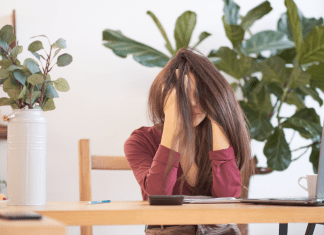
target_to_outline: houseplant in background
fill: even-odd
[[[22,52],[23,47],[17,44],[13,49],[9,46],[16,38],[11,25],[6,25],[0,29],[0,52],[2,59],[0,62],[0,84],[9,97],[0,98],[0,106],[9,105],[13,108],[13,113],[4,119],[8,122],[8,144],[7,177],[8,185],[7,189],[8,205],[46,205],[46,120],[43,115],[43,111],[55,110],[54,100],[52,99],[59,97],[57,91],[65,92],[69,90],[68,82],[63,78],[52,80],[49,73],[55,65],[60,67],[68,65],[72,62],[72,56],[66,53],[57,57],[57,61],[52,65],[53,60],[62,49],[66,48],[66,41],[60,37],[53,45],[45,35],[35,36],[37,37],[46,37],[50,45],[50,50],[48,54],[43,46],[42,42],[38,40],[33,42],[28,46],[28,50],[36,57],[39,62],[31,58],[25,59],[22,65],[17,56]],[[44,49],[44,54],[39,52]],[[42,60],[47,64],[43,65]]]
[[[322,129],[319,117],[315,110],[305,106],[305,97],[310,96],[322,106],[323,102],[318,92],[324,92],[324,30],[323,19],[306,18],[297,7],[293,0],[285,0],[286,12],[281,15],[277,23],[277,30],[266,30],[253,34],[249,29],[254,23],[272,10],[269,2],[265,1],[252,9],[244,16],[239,14],[240,7],[232,0],[224,0],[224,14],[221,18],[227,38],[232,42],[232,48],[222,46],[217,50],[211,50],[207,56],[218,69],[232,76],[236,81],[231,84],[234,91],[241,89],[243,96],[243,100],[239,101],[240,105],[248,119],[251,138],[260,142],[265,142],[263,152],[267,159],[267,168],[256,167],[256,174],[266,174],[274,171],[282,171],[288,168],[291,162],[297,160],[305,154],[310,147],[312,149],[309,159],[313,166],[313,170],[316,175],[318,169],[321,133]],[[134,60],[147,67],[164,67],[171,57],[151,47],[124,36],[120,30],[105,29],[103,33],[104,46],[111,49],[116,55],[125,59],[129,54],[133,56]],[[196,14],[191,11],[184,12],[176,21],[174,32],[176,47],[173,48],[162,25],[152,11],[147,12],[154,21],[166,42],[166,48],[172,57],[180,48],[189,46],[192,33],[196,23]],[[305,139],[311,140],[311,144],[306,145],[297,149],[291,150],[289,146],[294,136],[287,142],[284,129],[292,129]],[[290,117],[283,117],[279,115],[283,103],[296,106],[296,112]],[[195,47],[211,34],[206,32],[202,32],[197,43],[191,47]],[[292,160],[292,152],[306,149],[301,155]],[[248,197],[247,191],[242,187],[240,198]],[[249,179],[244,179],[243,185],[249,188]],[[242,234],[247,234],[247,225],[243,230],[241,225]],[[273,126],[272,122],[277,122],[277,126]],[[253,156],[256,165],[257,157]],[[275,102],[270,101],[272,96]]]

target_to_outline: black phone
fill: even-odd
[[[31,211],[6,211],[4,212],[0,212],[0,218],[6,219],[9,220],[40,220],[42,217],[43,216],[35,212]]]
[[[182,205],[184,200],[184,195],[149,195],[148,197],[150,205]]]

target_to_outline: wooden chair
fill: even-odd
[[[90,161],[90,154],[89,139],[80,139],[79,142],[79,185],[80,201],[91,201],[91,182],[90,171],[91,169],[96,170],[132,170],[125,156],[102,156],[96,155],[92,156]],[[81,235],[92,235],[92,226],[81,226]]]
[[[12,14],[5,16],[1,17],[0,20],[0,29],[4,26],[8,24],[13,26],[15,36],[16,34],[16,17],[15,10],[13,10]],[[12,48],[16,46],[16,41],[17,39],[11,43],[10,46]]]

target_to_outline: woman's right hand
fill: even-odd
[[[175,118],[175,116],[177,113],[177,108],[176,91],[174,87],[171,92],[169,92],[164,108],[164,110],[163,110],[166,117]],[[176,69],[176,74],[178,78],[178,69]],[[164,88],[163,86],[162,90],[162,92]]]

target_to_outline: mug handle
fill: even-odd
[[[306,177],[304,177],[303,176],[298,179],[298,184],[304,189],[308,192],[308,189],[300,184],[300,181],[304,178],[306,179],[307,181]]]

